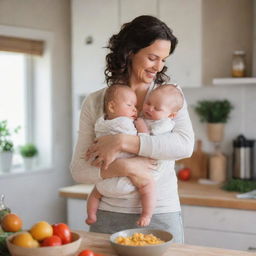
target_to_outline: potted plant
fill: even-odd
[[[213,142],[219,142],[223,139],[224,129],[224,125],[228,120],[230,116],[230,113],[233,108],[232,104],[226,99],[222,100],[206,100],[198,101],[196,106],[195,107],[195,111],[199,116],[201,122],[207,122],[207,131],[209,140]]]
[[[25,169],[27,170],[31,170],[33,168],[35,157],[38,153],[37,147],[33,144],[32,143],[28,143],[19,147],[21,148],[19,149],[20,153],[23,158],[24,164]]]
[[[12,133],[9,127],[8,126],[7,120],[2,120],[4,121],[0,121],[0,171],[4,172],[8,172],[11,168],[13,152],[13,148],[14,146],[12,141],[11,138]],[[20,128],[21,127],[18,127],[13,130],[14,133],[17,133]]]

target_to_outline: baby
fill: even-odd
[[[175,85],[170,84],[166,85],[159,86],[155,89],[151,91],[151,92],[145,101],[143,107],[142,114],[144,119],[138,118],[135,123],[138,133],[149,134],[154,135],[172,131],[175,124],[172,119],[176,117],[178,111],[182,108],[184,100],[183,101],[183,96],[181,92]]]
[[[139,118],[135,121],[136,129],[134,125],[134,121],[137,117],[136,102],[137,102],[136,95],[132,89],[124,85],[113,85],[107,89],[104,100],[104,117],[100,117],[95,124],[95,129],[96,137],[112,134],[123,133],[137,135],[137,129],[141,136],[148,134],[157,134],[171,131],[174,125],[172,119],[176,114],[183,104],[183,97],[181,93],[175,86],[169,85],[159,86],[150,93],[143,106],[143,115],[145,119]],[[96,184],[88,198],[87,203],[87,216],[86,223],[89,225],[97,221],[96,214],[100,200],[102,196],[115,197],[121,197],[137,190],[128,177],[117,177],[104,180]],[[160,175],[153,174],[152,179],[145,185],[141,187],[136,187],[140,195],[142,208],[142,212],[137,222],[138,226],[145,226],[149,225],[152,216],[155,203],[155,181],[153,175],[155,179]],[[134,155],[126,153],[121,153],[118,157],[130,157]]]

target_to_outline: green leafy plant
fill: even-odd
[[[224,100],[206,100],[198,101],[196,106],[194,107],[195,111],[199,116],[201,122],[216,123],[226,123],[229,118],[230,113],[233,108],[232,104],[227,100],[226,99]]]
[[[255,189],[256,189],[256,181],[247,180],[235,179],[230,179],[222,188],[225,190],[230,191],[234,191],[243,193],[251,191]]]
[[[17,133],[19,131],[20,127],[15,128],[12,132],[8,126],[8,124],[7,120],[2,120],[4,121],[0,121],[0,152],[12,152],[13,150],[13,146],[14,146],[12,141],[11,138],[12,133]]]
[[[24,157],[33,157],[38,154],[38,152],[37,148],[34,144],[30,143],[26,144],[22,146],[20,146],[20,154]]]

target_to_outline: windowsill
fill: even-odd
[[[53,171],[53,167],[47,167],[39,166],[35,167],[30,170],[26,170],[25,168],[21,166],[22,167],[14,167],[8,172],[0,172],[0,179],[9,178],[14,178],[22,176],[41,174],[50,173]]]

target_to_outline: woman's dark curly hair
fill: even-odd
[[[130,22],[123,25],[119,33],[112,36],[109,40],[108,44],[106,48],[110,49],[110,53],[106,57],[106,63],[105,76],[107,84],[110,85],[118,83],[129,84],[130,70],[130,59],[129,57],[131,53],[136,54],[140,50],[151,45],[155,41],[159,39],[171,41],[171,45],[170,54],[173,52],[177,44],[177,38],[173,34],[171,29],[163,22],[157,18],[152,16],[147,15],[143,15],[136,18]],[[168,81],[169,77],[164,73],[167,71],[167,67],[165,66],[161,71],[157,73],[155,83],[162,84]]]

